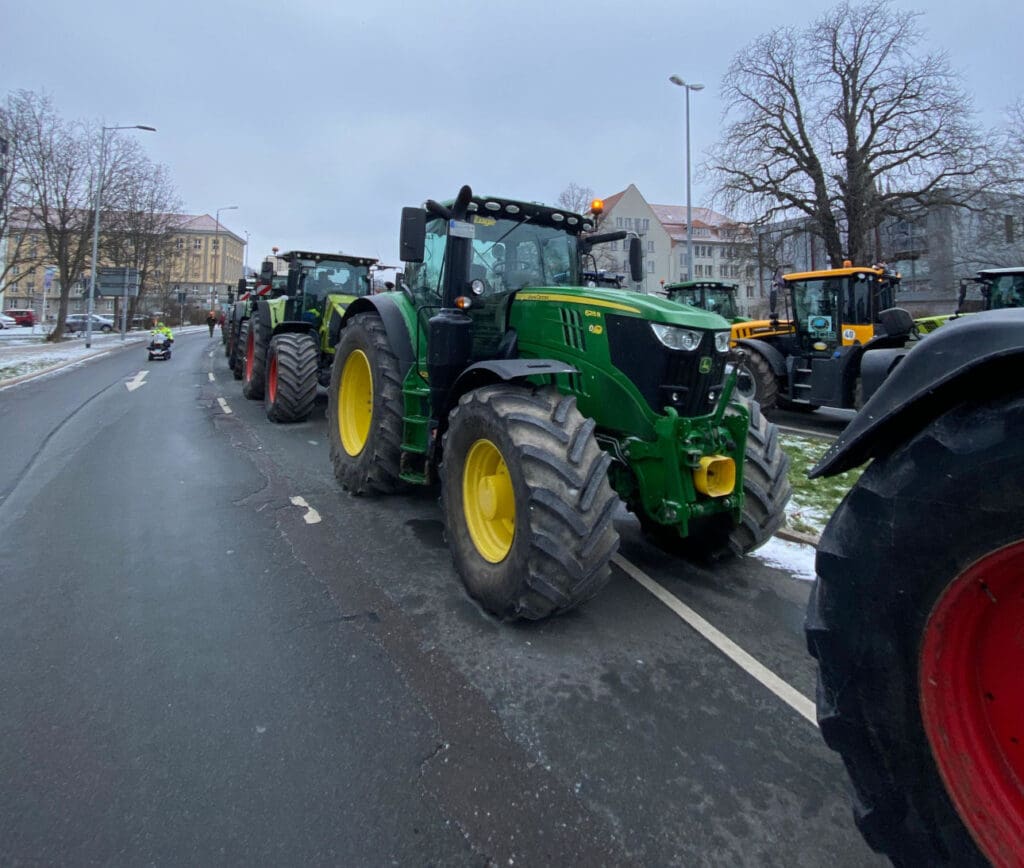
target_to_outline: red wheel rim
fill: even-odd
[[[271,356],[268,373],[268,380],[267,384],[269,401],[272,405],[276,401],[277,381],[277,355]]]
[[[1024,540],[985,555],[951,582],[929,615],[921,652],[919,683],[922,720],[938,768],[961,819],[984,854],[997,866],[1017,865],[1024,850]]]
[[[246,350],[245,377],[246,381],[251,380],[254,366],[254,336],[250,330],[247,341]]]

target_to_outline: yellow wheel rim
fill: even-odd
[[[372,419],[373,395],[373,380],[368,358],[362,350],[354,350],[345,361],[340,381],[337,405],[337,423],[343,448],[352,457],[359,455],[367,443]]]
[[[479,554],[489,563],[498,563],[506,557],[511,549],[515,531],[515,503],[514,492],[507,466],[498,448],[490,440],[480,439],[473,443],[466,457],[462,485],[464,515],[470,536]]]

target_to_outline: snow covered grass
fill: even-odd
[[[787,526],[796,531],[818,536],[840,502],[859,477],[861,469],[852,470],[833,477],[814,480],[809,480],[806,475],[828,448],[829,443],[823,439],[786,433],[781,433],[782,446],[791,459],[789,477],[794,492],[787,510]]]

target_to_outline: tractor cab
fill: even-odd
[[[1024,307],[1024,265],[1010,268],[988,269],[979,271],[977,281],[982,286],[981,290],[985,305],[985,310],[993,310],[1020,307]]]
[[[739,314],[736,298],[737,286],[716,281],[685,281],[678,283],[667,284],[664,288],[668,298],[673,301],[718,314],[733,323],[747,321],[747,319]]]
[[[899,276],[880,267],[855,268],[846,263],[842,268],[784,275],[783,282],[788,291],[787,302],[792,305],[793,326],[802,350],[812,355],[832,355],[841,347],[866,344],[887,334],[880,312],[895,307],[895,294],[899,284]]]
[[[323,316],[328,297],[334,295],[361,297],[371,294],[370,267],[376,263],[376,259],[332,253],[322,253],[303,251],[291,251],[280,257],[288,263],[287,292],[289,299],[284,319],[305,321],[317,326]]]
[[[585,281],[581,262],[595,244],[626,237],[625,232],[586,236],[595,226],[588,218],[544,205],[491,197],[476,197],[467,203],[464,220],[452,218],[454,203],[427,203],[425,209],[406,209],[403,218],[403,258],[408,264],[404,283],[425,323],[442,308],[460,310],[472,321],[472,349],[469,358],[476,360],[512,355],[515,334],[508,329],[508,307],[515,293],[526,288],[584,287]],[[639,266],[640,254],[639,238],[631,238],[630,258]]]

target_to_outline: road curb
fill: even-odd
[[[809,545],[816,548],[820,542],[820,536],[807,534],[786,528],[782,528],[776,532],[775,536],[788,541]]]

